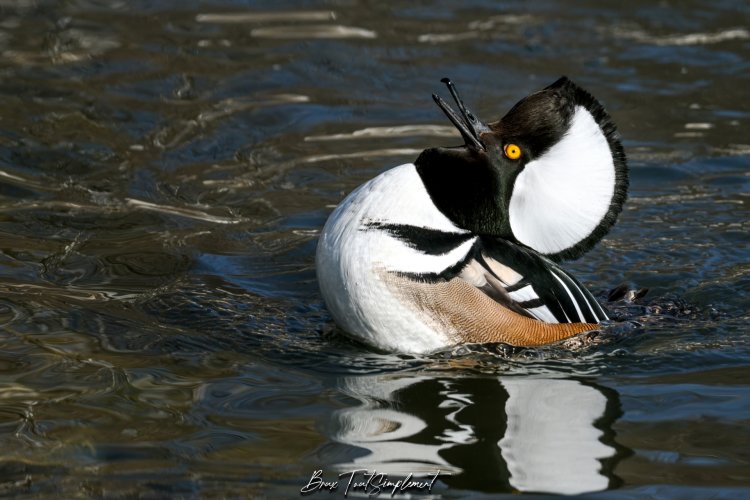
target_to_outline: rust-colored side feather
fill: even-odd
[[[389,287],[405,299],[415,304],[416,308],[427,316],[435,325],[459,342],[480,343],[501,342],[517,346],[539,346],[562,340],[582,332],[598,329],[598,325],[590,323],[568,323],[552,324],[523,316],[502,306],[473,286],[462,279],[457,277],[445,282],[431,283],[424,283],[401,277],[391,275],[386,277]]]

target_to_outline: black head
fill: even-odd
[[[626,160],[615,126],[599,102],[583,89],[564,77],[544,89],[521,100],[501,120],[486,125],[465,107],[452,83],[444,79],[459,108],[459,115],[437,96],[432,96],[464,138],[465,144],[459,147],[426,149],[416,161],[416,167],[432,200],[441,211],[458,226],[478,234],[499,237],[526,245],[554,259],[576,258],[588,250],[607,233],[621,211],[628,185]]]

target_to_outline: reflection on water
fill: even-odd
[[[614,457],[616,451],[612,444],[604,441],[604,430],[610,432],[614,418],[606,413],[608,404],[619,406],[616,401],[609,402],[602,389],[571,380],[557,379],[546,379],[505,378],[502,383],[509,395],[506,407],[508,422],[506,433],[499,443],[511,476],[510,481],[517,490],[573,494],[602,490],[609,486],[611,480],[603,472],[603,460]],[[610,392],[611,397],[616,397],[616,393]]]
[[[362,469],[403,476],[411,473],[427,475],[438,470],[452,474],[440,480],[452,487],[481,489],[487,491],[510,491],[579,494],[607,489],[616,479],[613,471],[616,463],[626,455],[621,446],[615,444],[612,426],[619,413],[619,401],[616,391],[576,380],[555,378],[500,377],[496,378],[437,378],[425,376],[379,375],[341,378],[338,383],[342,390],[361,401],[359,406],[339,410],[334,414],[332,436],[337,441],[363,450],[352,460],[335,464],[340,472]]]

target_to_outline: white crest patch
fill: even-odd
[[[516,180],[509,208],[509,218],[512,232],[519,241],[544,254],[553,254],[572,247],[592,233],[606,215],[614,194],[615,184],[615,168],[610,148],[605,135],[590,113],[583,106],[577,106],[568,130],[559,142],[553,145],[544,155],[527,164]]]

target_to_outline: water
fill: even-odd
[[[447,497],[532,491],[571,493],[598,491],[600,496],[738,497],[750,494],[750,348],[748,341],[750,278],[748,254],[750,10],[745,2],[626,4],[534,2],[407,3],[211,2],[27,1],[0,2],[0,492],[7,495],[296,497],[318,468],[326,481],[356,467],[390,473],[443,471],[431,493]],[[640,304],[614,304],[615,322],[596,337],[541,350],[466,349],[420,357],[373,352],[338,335],[318,293],[313,264],[317,234],[331,209],[347,192],[388,167],[413,160],[425,147],[458,143],[454,133],[429,96],[450,75],[479,116],[493,121],[525,94],[549,84],[564,73],[602,99],[620,128],[631,164],[631,196],[617,226],[596,249],[566,267],[601,296],[620,282],[651,291]]]

